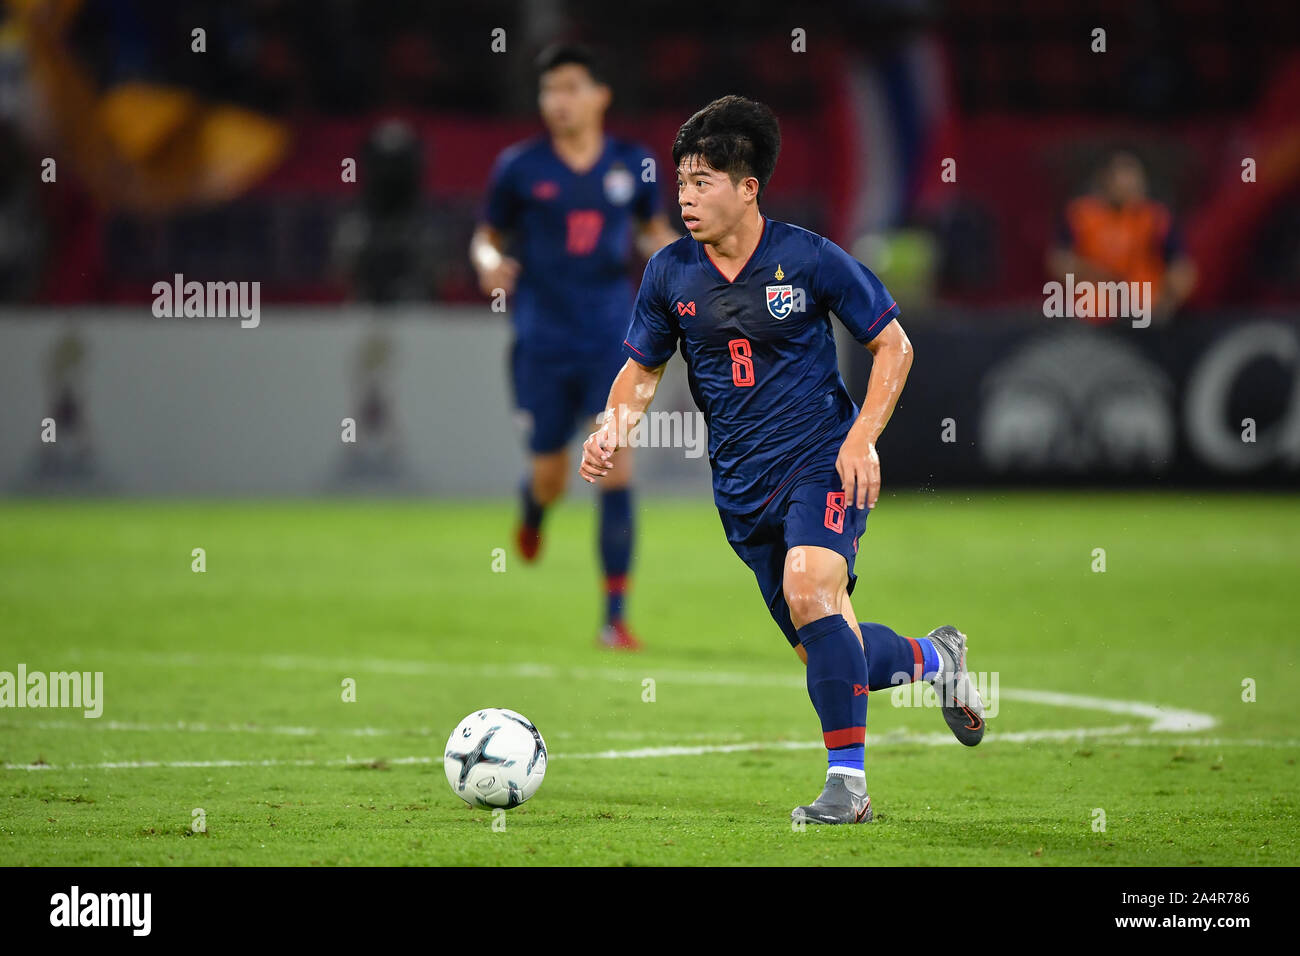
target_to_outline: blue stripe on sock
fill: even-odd
[[[841,767],[863,771],[865,764],[865,744],[828,750],[828,764],[830,768]]]
[[[938,653],[931,639],[924,637],[916,639],[922,650],[925,672],[923,676],[923,680],[932,680],[939,669],[940,663]]]

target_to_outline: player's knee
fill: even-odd
[[[617,468],[611,469],[610,474],[606,477],[604,486],[606,490],[614,490],[628,487],[631,485],[632,477],[631,469],[627,467]]]
[[[533,480],[533,494],[538,503],[545,506],[554,502],[563,494],[566,484],[566,471],[563,462],[549,460],[542,462],[538,462],[534,469]]]
[[[543,478],[539,477],[534,483],[534,496],[538,503],[544,506],[552,504],[561,497],[565,489],[565,481],[563,476],[547,476]]]
[[[839,612],[840,602],[836,588],[831,584],[813,579],[802,578],[794,581],[787,579],[784,588],[784,594],[793,621],[798,628],[805,624]]]

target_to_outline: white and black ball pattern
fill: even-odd
[[[463,719],[449,737],[444,756],[444,765],[448,783],[456,794],[472,806],[486,808],[511,808],[519,805],[536,793],[546,773],[547,752],[544,740],[533,723],[517,712],[498,707],[475,711]]]

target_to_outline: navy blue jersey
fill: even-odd
[[[627,356],[652,368],[668,361],[680,342],[693,398],[707,420],[715,499],[719,508],[739,515],[757,511],[795,471],[815,457],[834,456],[859,411],[840,376],[829,312],[833,312],[859,342],[869,343],[900,311],[877,276],[831,241],[800,227],[766,218],[756,250],[732,282],[727,280],[714,264],[703,244],[688,236],[660,249],[647,265],[623,347]]]
[[[634,246],[635,220],[647,220],[658,211],[659,200],[656,183],[642,181],[643,162],[652,155],[641,147],[606,136],[600,158],[588,172],[578,175],[557,156],[547,136],[514,145],[501,153],[493,167],[483,218],[494,228],[509,234],[509,253],[520,261],[522,269],[511,310],[517,340],[534,354],[577,355],[617,354],[633,292],[628,270]]]

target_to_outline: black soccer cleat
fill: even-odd
[[[796,807],[791,814],[792,821],[825,824],[841,824],[870,823],[873,817],[870,798],[867,793],[864,779],[836,774],[828,774],[823,792],[811,805]]]
[[[949,624],[935,629],[927,635],[934,645],[941,658],[942,668],[939,679],[933,682],[941,702],[944,719],[958,740],[966,746],[975,746],[982,740],[986,726],[983,701],[966,669],[966,635]]]

